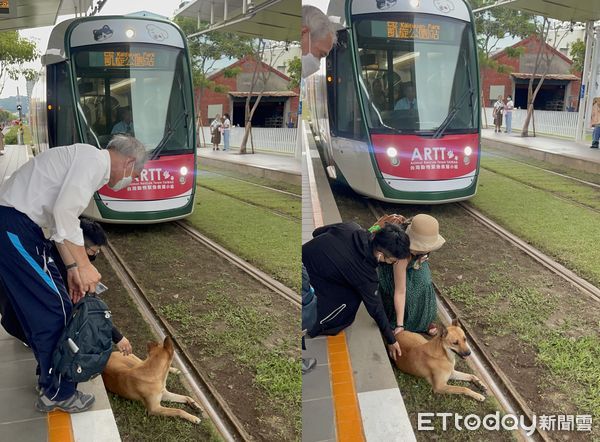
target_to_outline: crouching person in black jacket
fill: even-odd
[[[378,285],[377,265],[384,262],[391,264],[410,255],[410,245],[409,238],[399,226],[390,224],[373,233],[363,229],[357,223],[349,222],[320,227],[313,232],[313,239],[302,246],[302,260],[310,278],[310,282],[317,296],[317,320],[313,327],[308,330],[308,335],[312,337],[322,334],[334,335],[351,325],[362,301],[370,315],[376,322],[387,343],[390,356],[394,360],[402,353],[384,311],[382,301],[377,291]]]

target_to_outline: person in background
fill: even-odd
[[[118,134],[126,134],[133,135],[133,126],[132,113],[130,107],[120,108],[121,117],[120,121],[113,126],[111,133],[111,135]]]
[[[378,292],[378,281],[377,268],[380,263],[392,264],[410,256],[409,239],[405,232],[397,225],[387,224],[376,232],[368,232],[352,221],[324,226],[316,229],[313,233],[313,239],[302,246],[302,261],[307,271],[309,279],[317,297],[317,320],[308,331],[308,336],[313,337],[320,335],[335,335],[353,323],[360,304],[364,303],[367,311],[377,324],[387,343],[389,356],[394,360],[402,354],[385,313],[381,298]]]
[[[115,191],[123,190],[140,174],[147,159],[144,144],[129,135],[115,135],[108,144],[107,149],[99,149],[86,143],[52,148],[34,157],[15,172],[0,187],[0,281],[22,327],[40,369],[38,383],[41,393],[35,405],[39,411],[48,412],[57,409],[71,413],[86,411],[94,403],[94,396],[77,390],[77,384],[63,379],[52,372],[52,353],[72,311],[72,305],[88,292],[94,292],[101,276],[97,269],[91,264],[85,246],[79,218],[97,190],[107,185]],[[44,235],[43,228],[47,229],[51,240],[56,244],[67,271],[68,292],[51,253],[52,245]]]
[[[600,140],[600,97],[594,97],[592,103],[591,125],[593,128],[592,141],[591,148],[598,148]]]
[[[502,115],[504,107],[503,98],[500,94],[497,100],[494,104],[493,109],[493,117],[495,129],[495,133],[501,133],[502,119]]]
[[[302,54],[301,58],[302,64],[302,78],[306,78],[319,70],[320,64],[320,59],[327,56],[336,42],[337,38],[337,34],[332,22],[329,19],[321,10],[314,6],[308,5],[303,5],[302,10],[301,37],[301,48]]]
[[[211,138],[211,142],[213,146],[213,151],[219,151],[219,146],[221,139],[221,129],[222,125],[221,118],[220,114],[216,114],[213,120],[210,125]]]
[[[395,103],[394,110],[416,110],[417,108],[416,96],[414,86],[411,85],[407,86],[405,92],[407,94]]]
[[[512,99],[511,95],[508,95],[504,107],[505,122],[506,126],[506,130],[505,132],[509,134],[512,133],[512,115],[514,107],[514,103]]]
[[[229,151],[230,133],[231,123],[229,114],[228,113],[224,113],[222,121],[222,126],[223,140],[224,146],[223,151]]]

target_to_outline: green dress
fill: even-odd
[[[406,295],[404,317],[404,329],[409,331],[426,333],[430,324],[436,319],[437,313],[436,295],[435,295],[429,263],[426,261],[421,264],[419,269],[414,268],[414,260],[410,260],[407,268],[406,285]],[[378,269],[379,273],[379,290],[383,303],[386,314],[393,329],[398,325],[394,304],[394,290],[393,265],[387,264],[381,264]]]

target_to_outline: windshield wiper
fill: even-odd
[[[467,96],[468,96],[470,100],[470,104],[471,110],[473,107],[473,103],[472,99],[474,92],[472,85],[472,81],[470,73],[470,66],[468,60],[466,60],[466,73],[468,80],[468,88],[463,94],[457,102],[452,108],[445,119],[440,125],[435,132],[432,138],[436,139],[441,137],[458,112],[462,106]]]
[[[183,91],[183,86],[179,78],[178,80],[178,84],[181,95],[183,108],[181,113],[178,116],[173,125],[169,125],[165,134],[154,150],[149,160],[153,160],[159,157],[161,152],[169,139],[181,123],[181,120],[185,122],[187,128],[187,122],[189,114],[185,105],[185,97]]]
[[[166,145],[168,140],[175,131],[180,125],[182,121],[186,121],[189,115],[185,107],[182,112],[178,116],[173,125],[169,125],[165,134],[154,150],[149,160],[153,160],[159,157],[161,152]]]
[[[474,92],[473,88],[469,87],[463,94],[459,100],[452,108],[445,119],[440,125],[434,133],[432,138],[436,139],[441,137],[458,112],[462,107],[465,100],[468,97],[472,98]]]

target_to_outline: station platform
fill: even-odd
[[[335,336],[322,336],[312,339],[306,339],[307,350],[302,352],[303,358],[314,357],[317,361],[316,368],[303,376],[302,421],[302,442],[339,441],[389,441],[408,442],[416,439],[381,336],[376,324],[362,305],[352,326]],[[302,130],[303,143],[302,166],[303,207],[302,238],[303,244],[309,240],[315,227],[342,221],[334,199],[314,141],[305,124]]]
[[[0,184],[10,177],[11,174],[31,158],[32,155],[29,146],[21,145],[5,145],[4,150],[0,151]]]
[[[519,132],[507,133],[496,133],[492,129],[482,129],[482,145],[529,157],[537,160],[567,167],[589,173],[600,173],[600,149],[592,149],[589,142],[577,142],[573,140],[547,136],[521,137]]]
[[[248,174],[273,180],[289,182],[301,186],[301,181],[302,170],[300,161],[290,155],[261,153],[248,154],[240,155],[237,149],[226,151],[221,150],[217,151],[213,151],[211,147],[198,148],[197,153],[200,162],[209,166],[217,167],[228,170],[233,170]]]
[[[39,442],[116,442],[121,440],[101,377],[97,377],[89,382],[79,384],[78,388],[84,392],[94,394],[96,399],[91,409],[83,413],[71,414],[56,411],[49,413],[42,413],[36,410],[34,404],[37,399],[35,370],[37,365],[33,353],[18,340],[9,335],[0,327],[0,385],[0,441]]]

